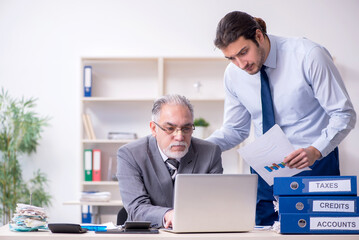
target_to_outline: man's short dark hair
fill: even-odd
[[[216,33],[216,37],[214,41],[215,46],[221,49],[228,47],[228,45],[234,42],[242,36],[246,39],[251,40],[259,46],[255,38],[257,29],[261,30],[266,37],[266,25],[264,21],[260,18],[256,18],[244,12],[234,11],[227,14],[222,18],[218,24]]]

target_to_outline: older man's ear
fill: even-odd
[[[150,127],[152,135],[152,136],[156,137],[157,134],[156,130],[156,126],[154,122],[152,120],[150,123]]]

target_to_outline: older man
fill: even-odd
[[[128,221],[150,221],[152,227],[163,227],[167,228],[172,225],[173,211],[173,198],[175,177],[177,173],[222,173],[223,171],[221,160],[221,150],[217,145],[198,139],[192,137],[192,133],[194,129],[193,120],[193,107],[185,97],[177,95],[167,95],[155,101],[152,111],[152,120],[150,124],[152,135],[145,137],[121,147],[118,151],[118,168],[117,175],[121,194],[124,206],[128,213]]]

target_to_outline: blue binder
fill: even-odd
[[[274,180],[273,192],[275,196],[304,195],[342,195],[357,196],[357,181],[356,176],[303,176],[301,177],[275,177]]]
[[[92,91],[92,67],[90,66],[84,66],[83,78],[84,92],[84,96],[87,97],[91,97]]]
[[[92,223],[92,210],[90,205],[82,205],[81,213],[82,217],[82,223]]]
[[[317,233],[324,234],[359,234],[359,214],[353,214],[344,216],[340,214],[281,214],[279,218],[280,220],[280,232],[284,234],[313,234]]]
[[[342,215],[358,213],[359,203],[359,197],[355,196],[288,196],[279,196],[279,214],[286,213],[339,213]]]

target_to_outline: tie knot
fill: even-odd
[[[264,69],[268,68],[264,65],[263,64],[260,70],[262,72],[266,70]]]
[[[174,181],[177,174],[177,172],[179,165],[179,161],[178,161],[175,159],[167,159],[166,161],[167,167],[169,171],[171,177],[173,181]]]
[[[179,161],[178,161],[175,159],[167,159],[166,162],[171,165],[176,169],[178,169],[179,165]]]

